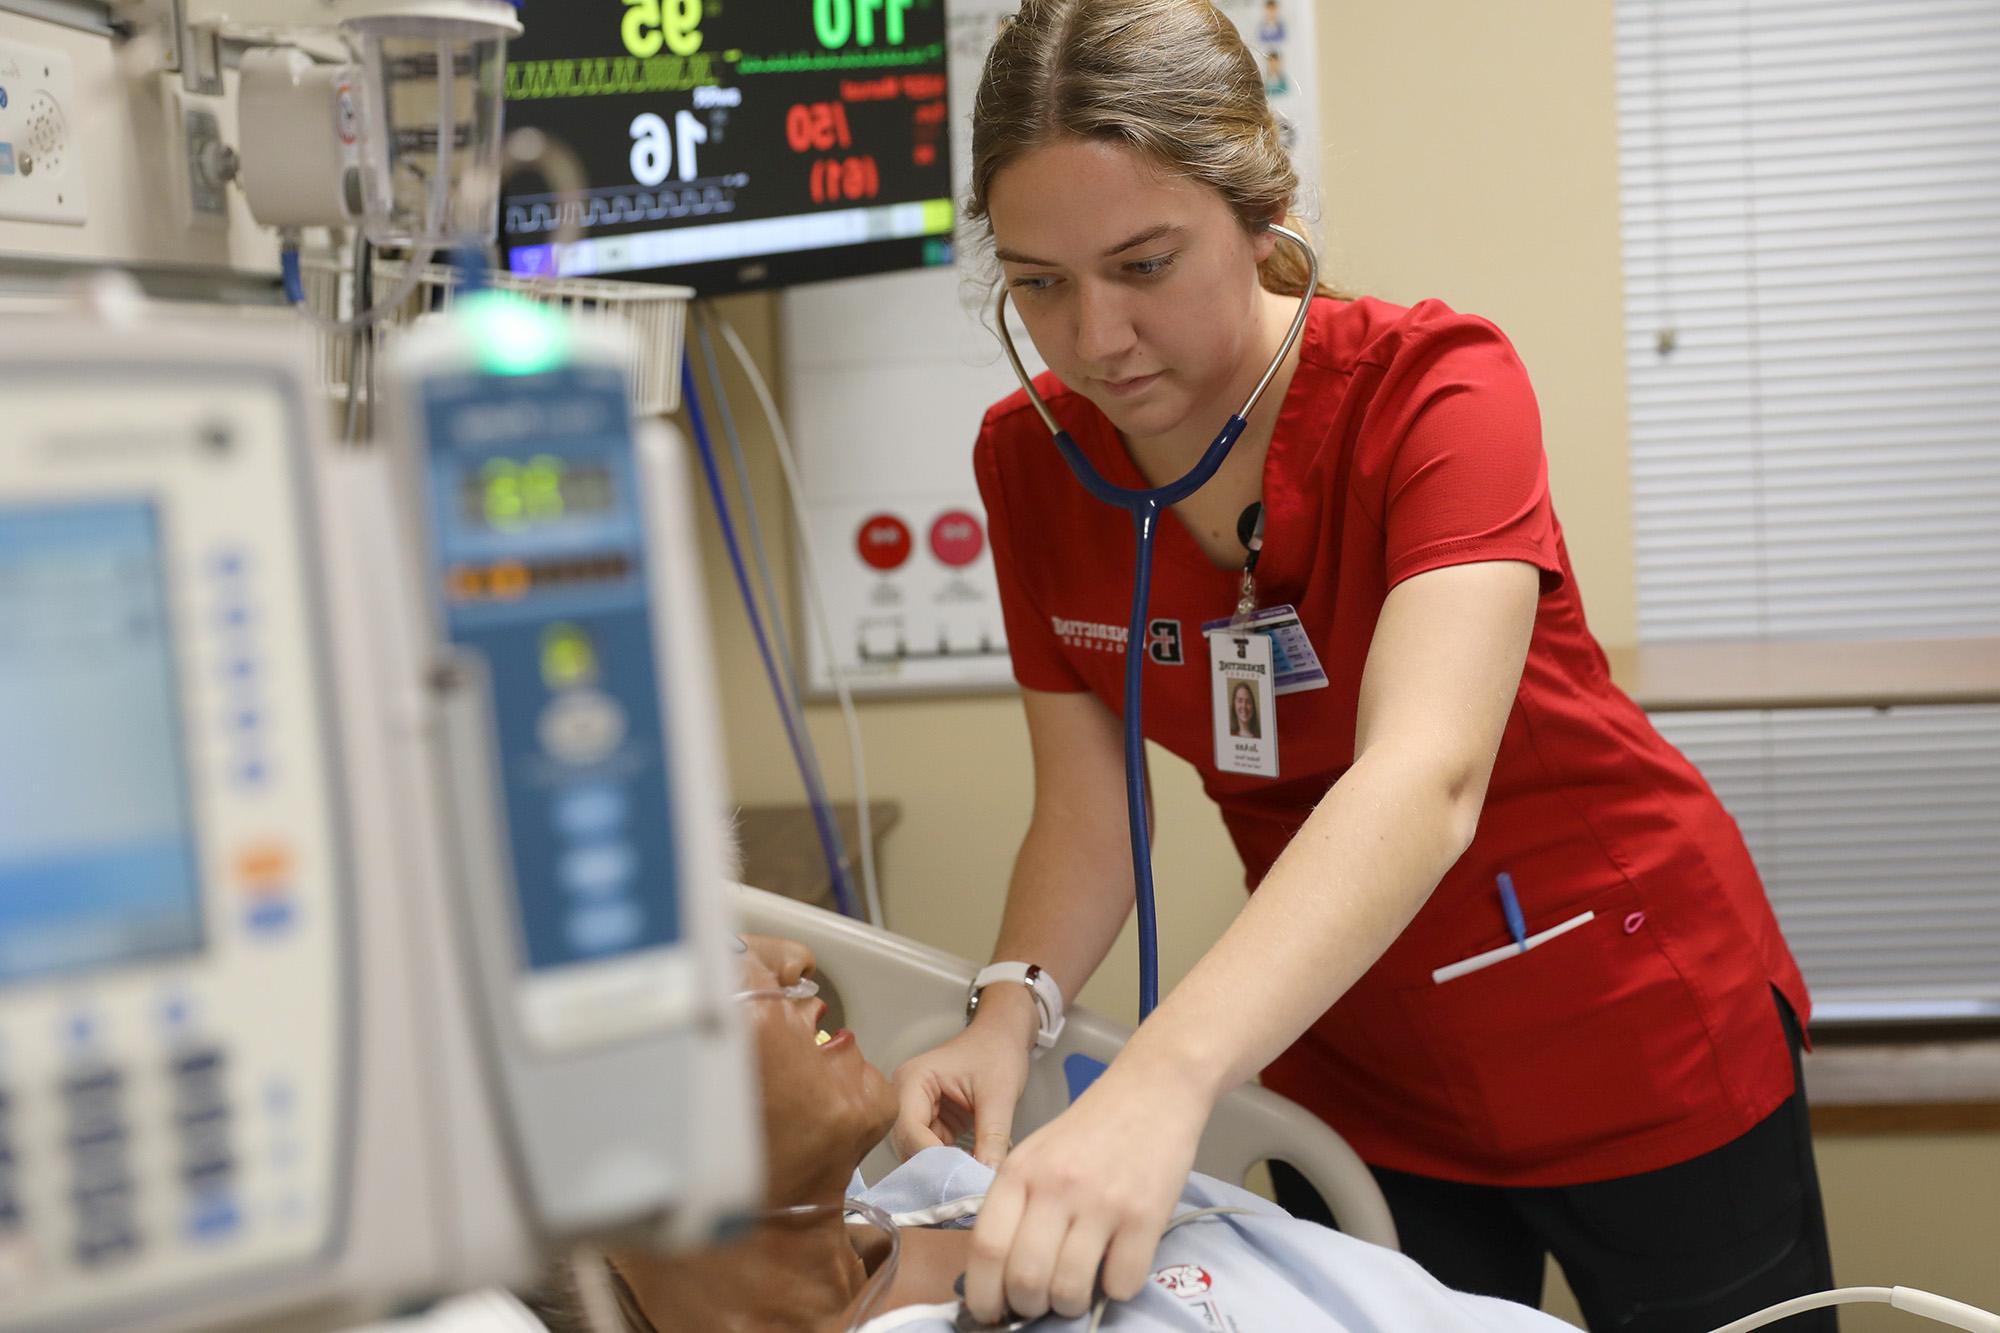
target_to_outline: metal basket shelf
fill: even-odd
[[[631,350],[628,371],[637,416],[652,416],[676,410],[680,395],[680,372],[689,288],[603,279],[529,277],[502,272],[489,273],[488,284],[562,311],[578,321],[611,323],[624,330]],[[427,264],[407,298],[381,318],[370,331],[378,358],[402,329],[427,316],[451,308],[459,277],[450,266]],[[353,280],[347,260],[323,253],[301,257],[301,283],[311,308],[325,313],[340,309]],[[356,343],[351,336],[321,330],[318,335],[318,364],[325,387],[336,396],[347,395]],[[404,271],[399,261],[376,259],[372,278],[377,293],[394,290]]]

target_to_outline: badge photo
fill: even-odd
[[[1274,778],[1279,776],[1272,643],[1268,634],[1223,631],[1209,633],[1216,766],[1222,771]]]

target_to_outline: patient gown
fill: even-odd
[[[1571,1326],[1526,1306],[1449,1290],[1401,1254],[1298,1219],[1245,1190],[1199,1174],[1191,1176],[1175,1213],[1216,1206],[1240,1207],[1248,1213],[1198,1219],[1166,1234],[1157,1252],[1149,1281],[1135,1300],[1110,1307],[1102,1326],[1104,1333],[1257,1333],[1276,1329],[1310,1333],[1576,1333]],[[891,1213],[900,1225],[926,1225],[934,1215],[965,1211],[950,1204],[987,1192],[994,1173],[958,1148],[933,1148],[908,1160],[859,1196]],[[955,1304],[906,1306],[871,1319],[860,1333],[951,1333]],[[1089,1321],[1051,1315],[1030,1326],[1037,1333],[1082,1333]],[[977,1210],[941,1225],[970,1228]]]

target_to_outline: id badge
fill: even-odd
[[[1207,633],[1211,667],[1215,760],[1220,771],[1275,778],[1279,777],[1272,639],[1267,633],[1222,630]]]
[[[1329,681],[1294,606],[1286,604],[1258,609],[1246,617],[1226,617],[1206,622],[1201,627],[1205,634],[1224,629],[1261,633],[1271,640],[1273,651],[1273,679],[1278,696],[1325,687]]]

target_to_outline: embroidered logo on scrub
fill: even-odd
[[[1051,616],[1052,631],[1065,646],[1093,651],[1122,652],[1128,636],[1127,628],[1122,625],[1056,616]],[[1163,665],[1183,665],[1185,660],[1181,625],[1177,618],[1156,618],[1148,622],[1146,650],[1150,660]]]
[[[1196,1300],[1208,1293],[1213,1285],[1211,1276],[1201,1267],[1190,1264],[1182,1264],[1161,1269],[1152,1275],[1152,1281],[1166,1289],[1169,1293],[1183,1300]]]

